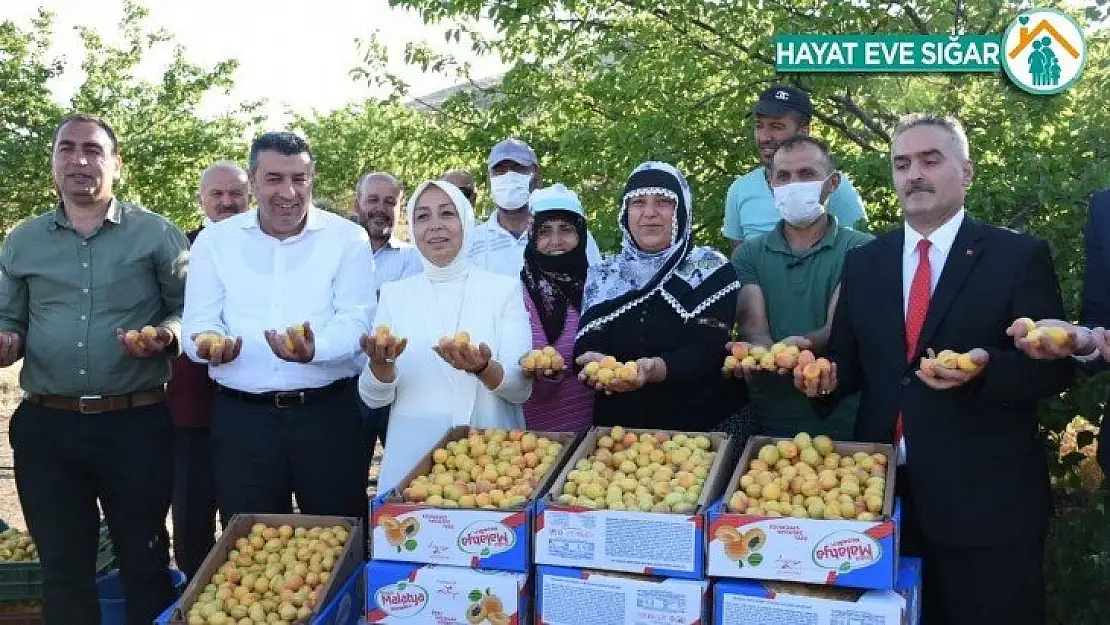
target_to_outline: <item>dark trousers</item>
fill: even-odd
[[[190,580],[214,545],[217,511],[215,481],[213,476],[210,429],[206,427],[185,427],[177,426],[174,433],[174,485],[172,509],[174,557],[178,567]]]
[[[227,522],[237,513],[291,513],[294,493],[301,513],[365,518],[368,506],[366,495],[369,459],[365,452],[362,421],[354,394],[347,388],[306,403],[285,407],[240,400],[219,391],[215,399],[211,432],[212,452],[218,504],[223,519]]]
[[[384,449],[387,432],[391,405],[378,408],[371,408],[364,403],[357,393],[357,385],[355,385],[356,400],[363,420],[364,435],[368,452],[372,456],[379,438]]]
[[[987,623],[1014,625],[1044,625],[1046,621],[1044,565],[1045,534],[1033,535],[1019,542],[971,547],[951,547],[937,545],[925,537],[918,522],[906,467],[898,468],[896,492],[902,498],[903,524],[901,530],[901,554],[922,558],[922,606],[921,625],[981,625]],[[989,528],[968,528],[968,531],[990,531]]]
[[[100,611],[95,582],[99,519],[98,498],[116,548],[122,580],[126,590],[126,612],[128,625],[147,625],[174,600],[165,522],[169,508],[173,481],[172,448],[173,427],[168,410],[161,404],[97,414],[86,414],[49,408],[26,400],[19,405],[10,423],[10,438],[14,453],[16,483],[27,524],[39,551],[44,577],[43,622],[47,625],[100,625]]]

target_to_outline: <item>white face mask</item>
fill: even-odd
[[[825,207],[821,202],[821,194],[825,180],[806,182],[796,182],[773,188],[775,205],[783,219],[793,227],[805,227],[815,222],[825,211]]]
[[[491,178],[491,193],[493,201],[498,207],[508,210],[518,210],[526,206],[531,192],[531,175],[523,174],[511,171]]]

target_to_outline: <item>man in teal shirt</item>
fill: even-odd
[[[849,249],[869,242],[874,237],[839,225],[836,218],[824,208],[842,180],[825,143],[800,135],[782,143],[773,155],[770,179],[779,220],[772,231],[749,240],[736,251],[733,258],[742,287],[738,302],[741,340],[767,346],[775,342],[791,343],[820,355],[824,353],[844,260]],[[793,387],[793,377],[756,371],[748,373],[750,396],[765,435],[791,437],[802,431],[848,441],[852,434],[858,397],[845,398],[828,418],[820,420],[807,398]]]
[[[805,92],[790,86],[774,86],[763,92],[753,107],[755,122],[754,133],[762,165],[756,169],[736,179],[727,191],[723,233],[730,240],[733,252],[742,243],[773,230],[780,218],[775,206],[768,175],[774,153],[781,144],[792,137],[809,135],[809,126],[813,113],[811,101]],[[828,212],[835,217],[841,226],[857,229],[865,225],[867,220],[861,198],[846,176],[840,175],[840,183],[828,198]]]
[[[150,623],[173,599],[165,521],[169,509],[173,476],[173,425],[164,398],[173,358],[180,353],[188,242],[184,234],[164,217],[114,197],[113,185],[121,173],[122,159],[115,133],[107,121],[87,115],[72,115],[61,122],[55,133],[52,154],[53,181],[61,199],[57,207],[14,228],[0,247],[0,368],[23,358],[20,385],[25,394],[11,419],[10,434],[19,500],[43,566],[43,622],[47,625],[83,625],[101,622],[94,575],[100,506],[116,548],[126,593],[125,611],[128,623]]]

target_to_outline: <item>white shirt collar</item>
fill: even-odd
[[[494,212],[489,218],[486,223],[486,227],[490,229],[495,233],[518,242],[523,242],[527,241],[530,226],[525,228],[519,237],[515,236],[503,226],[499,223],[498,213]]]
[[[319,214],[322,210],[311,204],[307,211],[306,220],[304,230],[293,238],[299,237],[305,231],[312,231],[321,229],[324,225],[321,220]],[[240,215],[249,215],[249,217],[243,219],[240,225],[243,229],[254,229],[261,230],[258,214],[258,207],[249,210]]]
[[[942,256],[946,257],[964,220],[965,210],[961,207],[948,221],[926,238],[912,228],[909,223],[905,223],[904,256],[914,253],[920,240],[927,238],[931,244]]]

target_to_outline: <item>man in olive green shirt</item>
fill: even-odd
[[[127,588],[126,609],[128,623],[150,623],[173,599],[165,525],[172,487],[172,421],[163,400],[172,360],[179,352],[188,244],[183,234],[165,218],[113,197],[113,185],[122,165],[115,133],[102,119],[77,114],[63,120],[55,133],[52,159],[53,179],[62,199],[57,208],[15,227],[0,249],[0,367],[25,358],[20,380],[25,396],[11,419],[10,432],[20,502],[44,568],[43,619],[47,625],[99,623],[99,606],[94,576],[100,505],[117,549],[121,574]]]
[[[829,195],[836,190],[840,178],[825,143],[808,137],[795,137],[783,143],[775,152],[770,181],[782,219],[773,230],[744,244],[733,258],[742,287],[738,303],[741,340],[768,346],[774,342],[791,343],[820,355],[825,350],[845,255],[849,249],[869,242],[873,236],[838,225],[835,217],[824,210]],[[847,398],[825,421],[818,417],[807,398],[794,388],[792,377],[755,371],[745,373],[762,434],[791,437],[800,432],[831,435],[834,439],[849,440],[852,434],[858,397]]]

